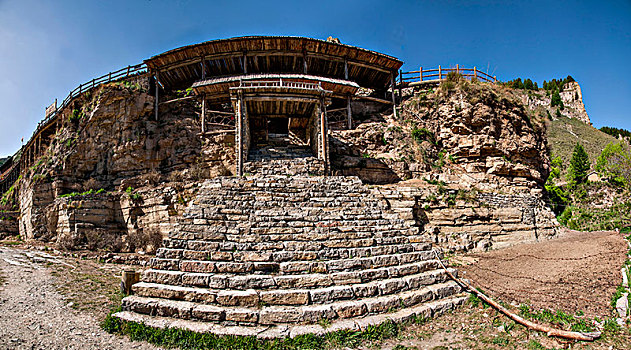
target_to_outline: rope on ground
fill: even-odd
[[[527,320],[513,313],[470,285],[469,283],[454,276],[447,268],[438,254],[437,250],[433,250],[436,258],[449,277],[457,283],[463,288],[469,292],[474,294],[481,299],[514,321],[530,329],[547,333],[548,336],[552,336],[575,340],[586,341],[593,341],[601,336],[601,332],[596,332],[586,333],[561,330],[554,328],[538,324]]]

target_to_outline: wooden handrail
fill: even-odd
[[[489,74],[479,70],[477,67],[469,68],[464,68],[457,65],[455,68],[442,68],[440,65],[438,68],[430,69],[425,69],[421,66],[419,70],[407,71],[408,72],[400,71],[399,74],[399,79],[398,84],[410,82],[429,82],[442,80],[451,72],[455,72],[469,79],[475,78],[483,81],[495,83],[497,82],[496,76],[492,76]]]
[[[70,104],[70,102],[82,94],[87,92],[100,85],[145,72],[147,69],[145,63],[135,65],[126,67],[113,72],[110,72],[102,76],[92,79],[85,83],[81,83],[78,87],[70,91],[68,95],[56,109],[56,110],[39,122],[35,130],[23,147],[24,149],[33,143],[39,133],[50,125],[58,116],[58,112],[62,110]],[[15,176],[10,176],[16,172],[20,172],[21,168],[18,162],[10,171],[4,174],[0,179],[0,188],[5,182],[14,180]]]

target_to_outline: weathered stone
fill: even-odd
[[[259,304],[259,296],[254,290],[238,291],[231,291],[223,290],[218,292],[216,299],[220,305],[231,306],[247,306],[254,307]]]
[[[305,290],[275,290],[271,291],[264,291],[260,293],[260,298],[262,303],[273,305],[305,305],[309,303],[309,291]]]

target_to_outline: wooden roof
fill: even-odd
[[[357,47],[312,38],[271,36],[249,36],[209,41],[174,49],[152,57],[144,61],[151,71],[159,73],[160,82],[167,88],[187,88],[203,76],[207,78],[256,73],[291,73],[304,74],[306,61],[307,74],[333,78],[345,79],[345,61],[348,68],[348,80],[356,82],[359,86],[371,88],[384,88],[388,86],[391,72],[396,72],[402,65],[401,61],[391,56]]]

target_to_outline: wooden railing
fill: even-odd
[[[40,130],[48,125],[51,121],[55,119],[58,111],[64,108],[75,98],[84,93],[89,91],[102,84],[111,82],[146,72],[148,67],[142,62],[141,64],[126,67],[91,80],[85,83],[81,84],[76,88],[70,92],[68,96],[62,101],[61,105],[56,107],[55,110],[38,123],[37,127],[28,143]]]
[[[72,100],[84,93],[85,93],[102,84],[112,82],[132,76],[138,75],[147,71],[146,65],[143,63],[137,65],[129,66],[93,79],[80,85],[69,93],[67,97],[62,102],[58,107],[56,102],[48,108],[45,114],[45,118],[39,122],[35,130],[22,149],[26,149],[34,141],[36,137],[41,131],[49,126],[52,122],[57,120],[58,116],[58,112],[62,110],[69,105]],[[11,169],[0,177],[0,190],[6,191],[7,187],[12,185],[19,175],[21,169],[20,164],[16,162]],[[24,151],[22,155],[24,156]]]
[[[243,81],[240,83],[240,87],[251,88],[279,87],[295,88],[299,89],[316,90],[321,90],[322,88],[320,83],[312,83],[288,81],[280,79],[278,80],[252,81]]]
[[[423,67],[416,71],[412,71],[404,72],[400,70],[398,84],[407,83],[407,84],[414,83],[437,82],[445,79],[449,73],[453,72],[462,76],[468,79],[477,79],[481,81],[491,82],[493,83],[497,82],[497,78],[479,70],[475,67],[471,68],[462,68],[458,65],[454,68],[443,68],[440,66],[436,69],[423,69]]]

